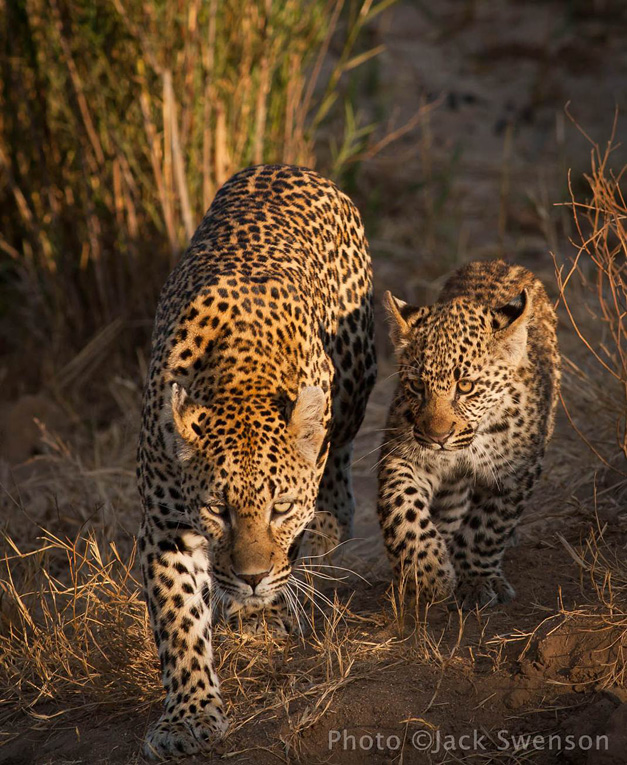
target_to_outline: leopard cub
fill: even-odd
[[[384,298],[399,367],[399,381],[388,419],[380,463],[378,514],[388,553],[397,577],[435,598],[455,594],[463,609],[511,600],[516,595],[501,571],[502,557],[541,471],[541,462],[553,428],[560,376],[555,312],[540,281],[529,270],[497,261],[470,263],[453,274],[432,307],[412,307],[387,292]]]

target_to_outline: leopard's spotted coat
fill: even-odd
[[[153,336],[151,361],[144,397],[138,468],[139,488],[145,512],[139,541],[146,595],[161,663],[166,694],[164,713],[147,737],[147,754],[162,756],[198,752],[226,729],[226,719],[211,655],[211,600],[216,595],[225,603],[228,613],[254,631],[265,622],[280,630],[286,626],[284,595],[303,531],[308,527],[321,550],[351,535],[354,502],[350,478],[351,449],[376,375],[373,330],[371,263],[359,214],[349,199],[330,182],[309,170],[286,166],[257,166],[236,174],[218,193],[185,254],[168,279],[160,299]]]
[[[396,577],[438,598],[455,592],[463,607],[482,606],[495,600],[506,602],[515,595],[500,569],[503,555],[540,473],[545,447],[552,433],[560,378],[555,312],[539,279],[522,267],[495,261],[472,263],[456,272],[447,282],[435,306],[413,308],[387,294],[385,300],[399,367],[399,382],[389,415],[380,465],[378,515]]]

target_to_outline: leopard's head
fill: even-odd
[[[319,484],[328,448],[325,438],[328,415],[328,399],[320,387],[304,387],[294,402],[286,396],[221,397],[204,406],[194,402],[183,387],[174,382],[172,386],[172,420],[175,427],[181,487],[189,525],[208,539],[212,561],[212,573],[218,591],[227,603],[253,606],[266,605],[273,601],[289,581],[302,533],[314,516]]]
[[[526,289],[500,308],[482,305],[461,297],[427,307],[412,307],[386,292],[384,302],[391,326],[391,335],[399,365],[401,387],[412,421],[415,440],[424,449],[453,451],[470,447],[490,412],[496,411],[509,385],[526,356],[528,323],[531,311],[531,298]]]

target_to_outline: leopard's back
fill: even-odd
[[[176,381],[190,391],[197,401],[206,403],[226,391],[250,393],[282,391],[293,399],[302,385],[321,385],[331,396],[337,439],[350,440],[358,428],[376,372],[373,343],[372,272],[363,226],[354,204],[331,182],[305,168],[278,165],[250,167],[237,174],[221,188],[194,235],[188,249],[167,280],[160,297],[153,334],[151,362],[144,397],[140,462],[146,468],[153,459],[166,459],[167,438],[160,433],[171,384]],[[151,474],[149,469],[143,469],[141,477]]]

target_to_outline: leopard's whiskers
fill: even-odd
[[[293,570],[297,572],[301,572],[309,574],[320,578],[325,580],[337,582],[342,582],[346,581],[349,577],[348,576],[338,577],[334,577],[328,574],[322,572],[316,571],[314,568],[300,567]]]
[[[403,435],[389,440],[386,445],[389,445],[397,441],[399,442],[375,463],[371,468],[370,472],[374,472],[381,464],[386,458],[393,454],[397,452],[405,445],[406,441],[405,436]]]
[[[351,467],[353,467],[374,453],[395,442],[404,437],[404,434],[401,434],[381,443],[381,444],[376,447],[352,462]]]
[[[357,541],[362,541],[358,538],[350,538],[352,539],[347,539],[337,544],[325,552],[320,554],[312,555],[300,556],[299,561],[305,561],[324,558],[330,555],[341,547],[349,543]],[[317,530],[307,529],[308,532],[319,535],[326,539],[332,539],[329,536]]]
[[[293,580],[296,585],[300,585],[304,590],[308,591],[322,600],[322,602],[329,606],[333,610],[337,609],[332,601],[323,593],[319,590],[311,583],[299,579],[294,576]]]
[[[303,629],[301,619],[301,614],[313,630],[313,626],[304,608],[298,599],[297,595],[293,591],[290,583],[288,581],[283,592],[288,608],[293,615],[298,626],[299,632],[302,637]]]
[[[336,605],[325,595],[318,590],[313,585],[298,579],[293,574],[289,581],[293,584],[297,591],[301,592],[306,597],[308,597],[321,614],[327,623],[329,627],[332,627],[331,621],[318,602],[316,601],[316,597],[318,598],[333,611],[339,613]]]
[[[348,573],[358,577],[367,584],[370,585],[370,583],[360,574],[352,569],[334,564],[325,564],[318,563],[314,564],[316,568],[325,568],[336,569],[348,572]],[[312,569],[308,569],[313,573],[314,573]],[[343,581],[346,577],[341,580]]]

